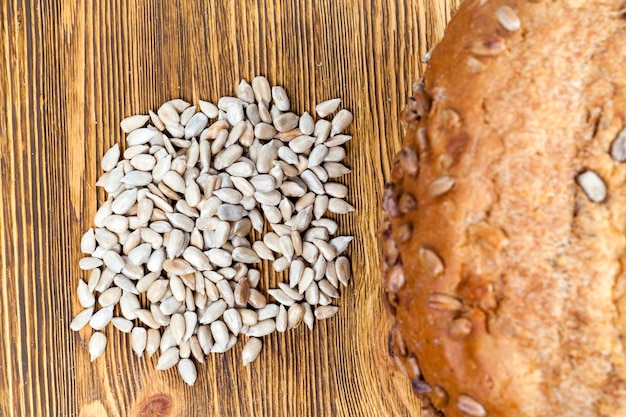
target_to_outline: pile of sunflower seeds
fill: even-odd
[[[201,364],[208,353],[222,353],[231,349],[241,334],[247,338],[241,354],[245,366],[257,358],[262,348],[261,338],[275,331],[284,332],[303,323],[312,329],[315,321],[330,318],[339,310],[331,303],[339,298],[339,284],[348,285],[351,276],[350,261],[343,254],[353,237],[336,235],[339,226],[326,213],[347,214],[355,209],[345,201],[349,188],[335,180],[351,171],[342,162],[346,155],[343,145],[352,138],[345,132],[354,117],[347,109],[338,110],[342,100],[331,99],[316,105],[317,121],[307,112],[299,116],[291,111],[286,91],[259,75],[250,84],[243,79],[236,89],[236,97],[222,97],[216,104],[200,100],[197,107],[178,98],[165,103],[154,114],[129,116],[119,124],[127,136],[123,152],[117,144],[107,151],[100,162],[104,173],[95,184],[105,190],[109,197],[96,212],[93,227],[82,236],[80,247],[85,255],[78,264],[89,276],[78,281],[77,297],[84,310],[77,314],[69,326],[76,332],[88,324],[95,331],[88,342],[92,362],[104,352],[108,339],[102,331],[109,323],[121,331],[130,334],[131,346],[136,355],[160,353],[156,369],[165,370],[177,366],[183,380],[193,386],[198,372],[191,357]],[[258,288],[261,272],[252,266],[268,259],[285,280],[266,292]]]

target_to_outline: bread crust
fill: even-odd
[[[397,322],[392,340],[398,365],[412,379],[415,392],[425,397],[425,415],[515,417],[547,416],[564,417],[626,416],[626,356],[623,343],[626,327],[626,164],[610,157],[611,144],[626,125],[626,23],[623,0],[530,1],[526,0],[466,0],[451,21],[443,39],[433,52],[422,84],[417,86],[404,115],[406,138],[393,166],[391,182],[382,202],[387,218],[382,227],[384,301]],[[592,202],[575,178],[587,169],[597,173],[606,186],[607,197],[601,202]],[[511,7],[521,24],[518,30],[507,30],[497,15],[503,6]]]

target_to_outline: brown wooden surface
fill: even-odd
[[[419,59],[443,34],[443,26],[460,0],[313,1],[287,0],[236,1],[156,0],[110,1],[2,0],[0,8],[0,416],[419,416],[419,406],[402,376],[394,372],[385,347],[389,325],[379,298],[378,249],[374,236],[378,225],[379,197],[392,155],[399,148],[401,133],[399,117],[412,84],[422,70]],[[81,272],[78,268],[80,235],[91,225],[99,196],[94,185],[103,151],[123,138],[118,122],[127,115],[142,113],[173,97],[216,100],[222,95],[232,95],[241,77],[250,80],[257,73],[286,88],[297,111],[312,111],[316,102],[340,96],[355,116],[347,159],[355,174],[345,178],[351,189],[349,199],[358,209],[341,225],[341,231],[357,236],[350,249],[355,274],[351,286],[343,292],[339,315],[309,331],[305,327],[267,338],[260,359],[246,369],[240,365],[241,344],[225,355],[213,355],[199,369],[198,383],[192,388],[185,385],[175,371],[155,372],[156,357],[137,359],[131,352],[128,337],[108,327],[109,345],[104,356],[90,364],[86,344],[90,330],[73,333],[67,325],[80,306],[73,292]]]

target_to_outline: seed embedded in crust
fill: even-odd
[[[407,193],[403,193],[400,197],[398,201],[398,208],[401,214],[406,214],[417,209],[417,202],[411,194]]]
[[[402,264],[398,264],[393,266],[387,271],[385,284],[385,288],[389,291],[393,293],[397,293],[404,287],[405,283],[405,276]]]
[[[491,36],[476,40],[472,42],[469,48],[472,53],[478,56],[494,56],[499,54],[505,51],[506,45],[503,39],[497,36]]]
[[[433,181],[429,186],[429,194],[434,197],[440,196],[450,191],[455,184],[455,178],[448,176],[443,176]]]
[[[607,191],[606,186],[604,182],[600,176],[596,172],[589,170],[579,174],[576,178],[577,182],[591,201],[598,203],[602,202],[606,199],[607,195]]]
[[[449,401],[449,397],[447,391],[438,385],[434,385],[430,394],[429,397],[435,408],[441,409],[447,405]]]
[[[622,162],[626,161],[626,128],[621,130],[613,142],[611,146],[610,152],[611,156],[614,160],[618,162]]]
[[[432,293],[428,298],[427,303],[428,307],[435,310],[450,311],[458,311],[463,308],[463,304],[461,300],[457,298],[450,295],[439,293]]]
[[[442,261],[438,255],[432,250],[427,248],[420,248],[418,252],[418,257],[420,264],[427,274],[433,277],[436,277],[442,274],[444,270],[444,266]]]
[[[391,217],[395,217],[399,216],[400,212],[398,205],[398,198],[393,184],[387,184],[383,195],[382,202],[382,206],[384,211]]]
[[[417,177],[419,170],[419,159],[418,155],[416,151],[413,147],[409,145],[404,145],[400,152],[400,156],[399,160],[404,173],[409,175],[414,178]]]
[[[469,319],[464,317],[460,317],[452,321],[449,328],[449,333],[451,337],[458,340],[462,339],[466,337],[471,333],[472,327],[472,323]]]
[[[508,5],[504,5],[499,8],[496,12],[496,16],[500,24],[507,30],[512,32],[516,31],[521,28],[521,23],[519,18],[516,12]]]
[[[485,408],[477,401],[468,395],[462,393],[457,400],[457,408],[461,411],[473,417],[482,417],[487,415]]]
[[[431,386],[422,380],[420,379],[413,379],[411,382],[411,386],[414,393],[417,395],[423,394],[430,393],[432,390]]]

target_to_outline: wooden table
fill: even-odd
[[[460,0],[355,1],[351,0],[306,1],[294,0],[225,1],[11,0],[1,2],[0,9],[0,372],[0,416],[419,416],[419,405],[406,381],[395,371],[386,353],[389,325],[379,297],[378,249],[375,235],[379,220],[379,200],[391,158],[402,141],[399,117],[413,82],[424,69],[419,59],[442,35],[444,25]],[[128,336],[108,328],[109,342],[105,356],[90,364],[86,344],[90,330],[73,333],[67,325],[80,308],[74,290],[81,273],[78,267],[80,235],[91,225],[100,194],[95,188],[99,159],[108,147],[124,139],[118,122],[127,115],[144,113],[173,97],[215,100],[222,95],[232,95],[241,77],[249,80],[257,73],[286,88],[297,111],[312,111],[316,102],[340,96],[355,116],[347,159],[354,173],[346,178],[357,212],[344,218],[340,231],[356,235],[349,251],[355,273],[351,286],[342,293],[340,314],[310,331],[304,327],[266,338],[261,358],[249,367],[241,367],[241,344],[227,354],[211,356],[199,369],[197,385],[188,388],[174,371],[155,372],[156,357],[137,359],[131,352]]]

